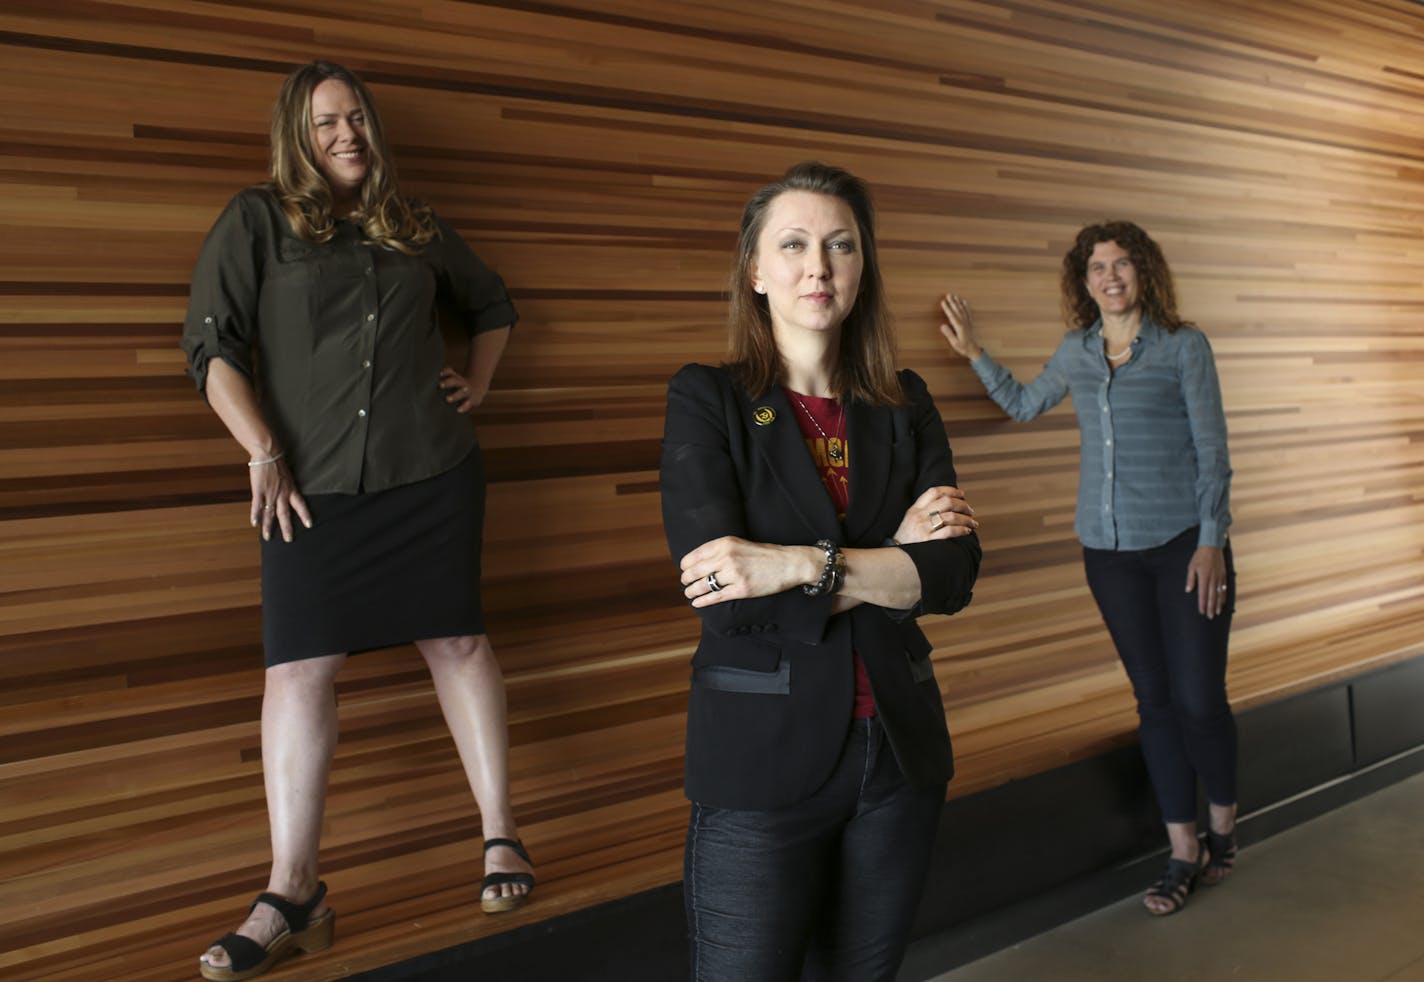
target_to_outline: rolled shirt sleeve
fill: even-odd
[[[221,358],[250,381],[254,380],[252,351],[257,337],[258,303],[262,265],[261,250],[242,196],[232,198],[206,237],[194,269],[181,346],[187,356],[190,374],[200,392],[205,394],[208,365],[212,358]]]
[[[485,265],[456,231],[442,219],[436,216],[439,235],[427,248],[441,298],[456,311],[465,330],[471,335],[515,325],[518,315],[506,292],[502,279]]]

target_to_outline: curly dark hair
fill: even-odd
[[[1074,244],[1064,256],[1061,279],[1062,302],[1065,319],[1072,329],[1086,329],[1098,321],[1101,315],[1086,286],[1088,260],[1097,244],[1111,241],[1127,251],[1137,273],[1141,289],[1141,304],[1143,311],[1150,319],[1169,332],[1191,324],[1178,314],[1172,273],[1160,247],[1142,228],[1131,222],[1118,220],[1086,226],[1078,232]]]
[[[754,292],[752,281],[758,242],[772,202],[787,191],[804,191],[836,197],[848,205],[856,221],[863,264],[858,295],[842,326],[838,363],[831,383],[836,392],[874,405],[893,406],[904,404],[903,394],[895,369],[896,343],[879,267],[875,236],[875,209],[867,183],[842,168],[817,162],[803,162],[790,167],[779,181],[762,187],[753,194],[745,206],[729,284],[729,357],[726,367],[747,390],[758,396],[778,384],[783,373],[782,359],[776,347],[767,298]]]

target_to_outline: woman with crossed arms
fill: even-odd
[[[692,663],[685,780],[691,806],[684,877],[693,979],[706,982],[891,979],[903,956],[953,767],[943,703],[917,615],[955,612],[968,603],[981,558],[972,512],[959,491],[942,421],[921,378],[894,368],[894,347],[877,260],[872,203],[865,184],[839,168],[807,162],[754,194],[745,208],[731,282],[730,360],[720,368],[689,364],[670,381],[661,471],[664,526],[686,596],[701,618],[701,638]]]

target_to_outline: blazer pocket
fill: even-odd
[[[704,689],[745,694],[790,695],[790,662],[783,657],[774,671],[766,672],[724,665],[713,665],[694,668],[691,683]]]

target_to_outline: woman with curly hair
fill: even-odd
[[[1062,262],[1062,301],[1071,329],[1037,379],[1021,384],[980,346],[968,302],[953,293],[942,298],[942,333],[953,351],[968,359],[993,400],[1017,421],[1031,420],[1071,396],[1081,432],[1080,476],[1075,528],[1082,543],[1088,582],[1134,690],[1142,748],[1172,849],[1165,873],[1143,899],[1152,915],[1175,914],[1198,882],[1215,885],[1227,877],[1235,862],[1237,730],[1225,690],[1228,639],[1237,586],[1228,534],[1230,477],[1226,424],[1212,350],[1204,333],[1178,315],[1171,271],[1158,245],[1136,224],[1120,221],[1084,227]],[[1198,841],[1196,787],[1199,778],[1207,793],[1210,821],[1205,847]]]
[[[509,800],[504,686],[483,625],[479,586],[485,481],[480,450],[468,414],[481,403],[517,316],[502,282],[432,210],[403,196],[371,97],[357,76],[337,65],[313,61],[290,74],[272,113],[270,183],[238,192],[209,233],[196,264],[183,341],[197,387],[249,457],[250,521],[261,533],[265,690],[262,712],[262,753],[273,858],[270,880],[240,927],[209,947],[199,962],[206,979],[235,981],[261,974],[291,952],[321,950],[331,944],[334,917],[318,875],[318,842],[336,736],[335,676],[350,653],[413,642],[425,660],[481,814],[487,870],[480,903],[489,912],[522,904],[534,882],[528,856],[519,840]],[[436,311],[437,300],[455,311],[471,338],[463,372],[448,367]]]

